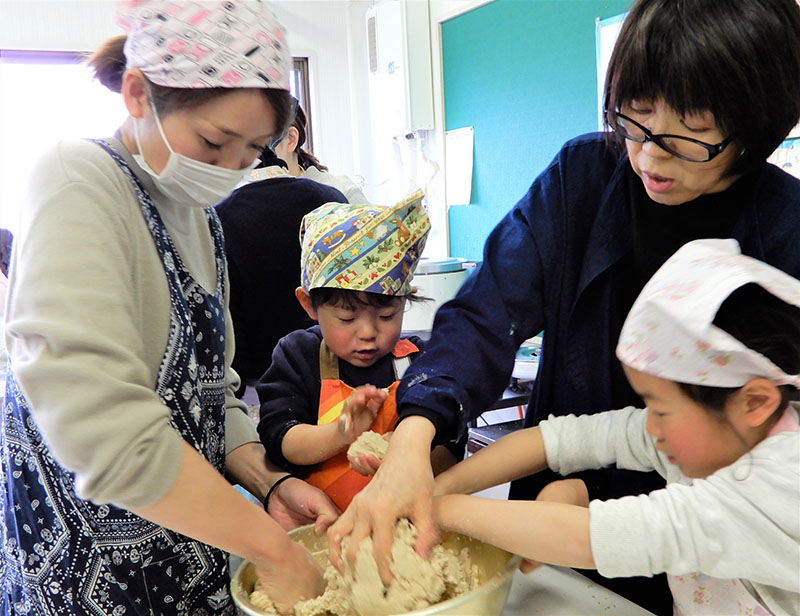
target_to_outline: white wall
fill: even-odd
[[[121,32],[114,21],[112,0],[0,0],[0,48],[15,49],[93,50],[104,40]]]
[[[354,154],[353,115],[364,113],[360,108],[366,101],[351,101],[351,81],[350,71],[352,46],[358,47],[357,41],[351,45],[349,38],[351,13],[362,15],[369,3],[365,0],[277,0],[272,3],[275,13],[287,28],[289,44],[293,54],[309,56],[311,74],[312,112],[316,119],[314,136],[319,158],[334,170],[349,174],[358,172]],[[0,49],[92,50],[109,37],[123,33],[114,22],[114,0],[0,0]],[[357,74],[352,81],[358,83]]]
[[[314,133],[315,153],[334,173],[343,173],[363,182],[363,189],[369,199],[377,203],[389,203],[400,199],[418,187],[427,190],[432,227],[425,254],[432,257],[446,256],[448,249],[446,215],[444,206],[443,149],[437,146],[436,130],[419,132],[413,140],[373,137],[371,131],[366,28],[366,11],[376,2],[392,0],[273,0],[276,12],[289,31],[289,43],[294,55],[309,55],[312,74],[312,112],[315,118]],[[438,33],[436,43],[432,39],[434,96],[441,100],[441,88],[437,81],[441,77]],[[440,3],[451,12],[454,6],[476,5],[475,0],[431,0],[435,4]],[[434,109],[439,109],[435,126],[442,126],[441,102],[434,101]],[[438,24],[432,20],[430,27],[438,32]],[[408,0],[414,2],[425,2],[429,0]],[[431,14],[439,14],[432,7]]]
[[[294,55],[309,55],[312,74],[312,112],[316,120],[314,131],[315,154],[333,171],[364,179],[364,192],[373,202],[387,203],[398,200],[415,188],[425,188],[432,228],[424,255],[435,258],[449,256],[444,169],[444,99],[442,86],[441,23],[493,0],[408,0],[409,2],[429,2],[434,118],[434,130],[416,132],[414,140],[374,138],[370,130],[370,111],[365,13],[372,4],[391,0],[273,0],[276,13],[288,29],[290,46]]]
[[[310,73],[311,113],[313,117],[315,155],[334,172],[350,175],[365,175],[357,159],[359,133],[357,119],[364,112],[362,108],[368,101],[358,94],[358,74],[352,74],[360,62],[351,56],[359,47],[358,36],[365,37],[361,29],[353,29],[354,24],[363,23],[363,14],[369,4],[366,0],[273,0],[271,4],[278,18],[286,28],[289,47],[294,56],[308,56]]]
[[[400,198],[413,187],[426,188],[433,227],[426,251],[427,257],[447,256],[447,241],[444,175],[444,123],[441,60],[440,22],[483,4],[491,0],[409,0],[430,3],[433,88],[435,125],[433,131],[420,131],[413,140],[373,139],[370,133],[365,13],[374,0],[272,0],[274,11],[287,30],[290,49],[294,55],[309,56],[315,153],[332,171],[363,180],[365,193],[374,202],[389,202]],[[121,32],[114,23],[114,0],[0,0],[0,49],[25,49],[93,50],[104,40]]]

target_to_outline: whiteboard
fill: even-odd
[[[621,29],[623,21],[627,14],[627,12],[619,15],[602,20],[596,19],[596,52],[597,74],[597,85],[598,129],[602,131],[604,129],[603,118],[603,111],[604,86],[607,68],[617,37]]]

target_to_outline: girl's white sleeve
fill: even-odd
[[[591,416],[550,418],[540,424],[549,467],[563,475],[583,469],[611,466],[644,471],[655,469],[670,482],[666,488],[648,494],[590,503],[590,534],[593,556],[599,572],[607,577],[650,576],[663,572],[679,575],[699,572],[720,579],[741,578],[753,582],[763,598],[781,605],[788,601],[797,606],[800,587],[800,432],[784,432],[768,438],[733,464],[704,479],[696,479],[690,484],[674,483],[680,475],[679,469],[655,450],[652,438],[645,432],[646,410],[627,408]]]
[[[720,579],[740,578],[798,593],[800,589],[800,433],[782,433],[768,439],[731,465],[704,479],[695,479],[691,485],[673,483],[648,495],[632,496],[610,501],[593,501],[590,505],[590,532],[593,555],[599,572],[608,577],[650,575],[665,572],[678,575],[699,572]]]
[[[662,455],[656,451],[652,439],[645,431],[646,409],[627,408],[590,415],[557,417],[551,416],[540,424],[548,464],[551,469],[563,475],[586,469],[596,469],[614,466],[629,470],[650,471],[655,470],[666,477],[666,462]]]

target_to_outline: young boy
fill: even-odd
[[[400,338],[406,302],[416,300],[411,281],[430,227],[420,191],[394,206],[382,206],[329,203],[311,212],[304,219],[300,229],[302,285],[295,291],[299,303],[318,325],[289,334],[280,340],[273,354],[272,363],[256,388],[261,404],[258,431],[270,459],[323,490],[343,511],[369,479],[351,468],[346,455],[347,448],[363,432],[369,430],[384,434],[393,430],[397,417],[394,392],[404,371],[422,349],[423,341],[416,337]],[[454,464],[463,452],[463,443],[432,450],[435,472]]]

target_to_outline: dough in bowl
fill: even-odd
[[[439,545],[434,546],[429,562],[422,558],[413,550],[417,531],[407,519],[401,519],[395,526],[392,550],[394,579],[387,590],[383,588],[374,557],[372,540],[368,538],[361,543],[354,568],[346,562],[344,575],[340,575],[330,564],[325,573],[327,587],[322,596],[295,604],[295,615],[300,616],[379,616],[403,613],[424,608],[467,592],[474,587],[476,576],[466,547],[456,554]],[[268,614],[275,614],[271,601],[257,585],[250,597],[251,603]],[[346,537],[343,544],[343,551],[348,541]]]

